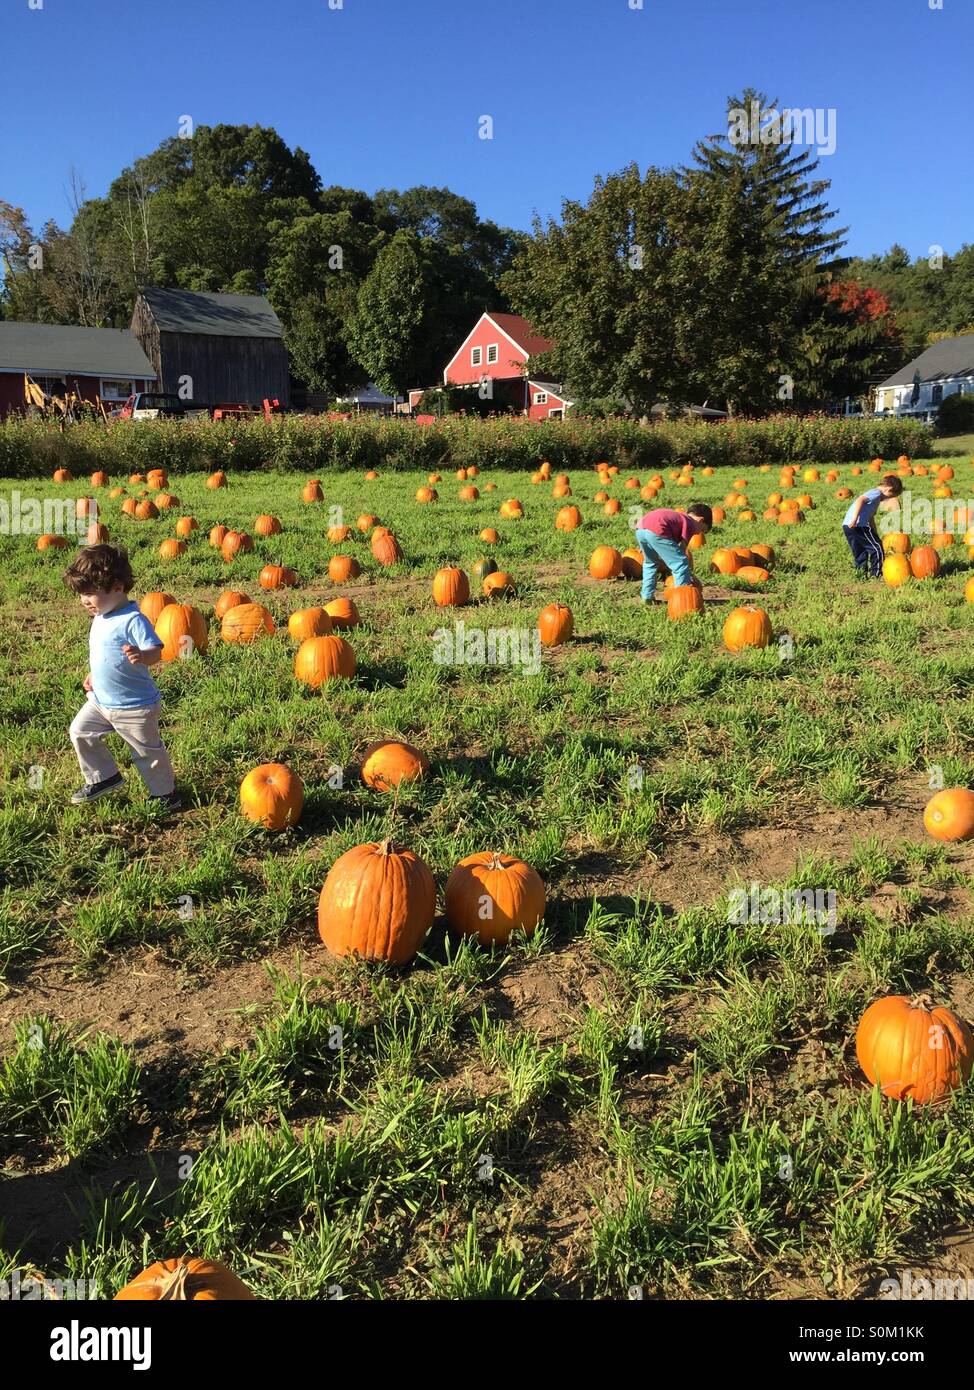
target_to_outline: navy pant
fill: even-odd
[[[873,578],[881,576],[884,557],[882,544],[876,532],[869,526],[852,527],[844,526],[843,530],[852,552],[857,572],[863,572],[868,569]]]

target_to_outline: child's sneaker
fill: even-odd
[[[89,803],[110,794],[122,786],[124,779],[120,772],[113,776],[97,783],[87,784],[72,794],[71,803],[77,805]]]
[[[148,797],[150,805],[161,811],[175,812],[183,809],[183,804],[178,792],[174,791],[168,794]]]

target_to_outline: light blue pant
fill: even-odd
[[[660,562],[664,563],[673,574],[675,585],[682,586],[691,584],[693,574],[687,554],[680,544],[648,530],[637,529],[635,533],[636,540],[643,555],[642,587],[641,598],[650,602],[654,597]]]

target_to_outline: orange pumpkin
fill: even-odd
[[[620,553],[611,546],[599,546],[593,552],[589,561],[589,573],[593,578],[601,580],[619,578],[622,573],[622,558]]]
[[[349,630],[358,625],[361,621],[357,607],[352,600],[344,597],[338,597],[328,602],[325,606],[325,610],[331,620],[333,629],[337,631]]]
[[[358,577],[361,572],[359,564],[354,557],[340,554],[331,557],[328,566],[328,576],[335,583],[345,583]]]
[[[483,579],[482,592],[484,596],[489,598],[500,597],[513,597],[517,591],[513,577],[510,573],[500,570],[489,574]]]
[[[449,567],[439,570],[433,579],[432,592],[435,603],[440,607],[461,606],[467,603],[470,597],[469,582],[465,573],[458,568]]]
[[[179,505],[179,498],[168,493],[160,493],[156,499],[156,506],[161,510],[169,510]]]
[[[266,635],[273,635],[275,627],[271,614],[261,605],[248,602],[229,608],[223,615],[221,625],[221,637],[223,641],[241,644],[251,644]]]
[[[161,490],[168,486],[168,475],[165,469],[155,468],[148,471],[145,480],[148,487],[158,490]]]
[[[669,591],[667,598],[667,608],[668,616],[671,621],[681,621],[704,611],[704,603],[702,591],[698,584],[693,583],[686,585],[673,585]]]
[[[475,501],[479,499],[480,495],[479,489],[475,486],[469,485],[460,489],[458,496],[460,501]]]
[[[929,996],[893,995],[874,1001],[863,1014],[856,1032],[856,1052],[860,1067],[871,1084],[878,1085],[884,1095],[896,1100],[911,1100],[920,1105],[942,1100],[967,1079],[974,1064],[974,1036],[966,1023],[948,1008],[934,1005]]]
[[[370,842],[354,847],[339,857],[328,873],[319,897],[318,928],[323,945],[336,956],[351,955],[403,965],[414,958],[434,920],[436,897],[435,881],[427,865],[413,852],[386,840],[380,843]]]
[[[555,518],[555,528],[564,531],[575,529],[581,524],[581,514],[577,506],[569,505],[560,509]]]
[[[735,574],[741,566],[741,562],[734,549],[724,548],[718,548],[714,553],[711,559],[711,569],[715,572],[725,575]]]
[[[100,522],[95,522],[88,527],[86,533],[86,544],[90,546],[100,544],[108,543],[110,539],[109,528],[104,524]]]
[[[372,745],[363,756],[361,774],[363,782],[372,789],[387,792],[395,790],[401,782],[412,782],[421,780],[429,773],[430,763],[428,757],[420,750],[407,743],[399,741],[384,741]]]
[[[373,556],[380,565],[384,567],[393,565],[403,560],[403,552],[397,539],[389,528],[377,528],[371,539],[371,548]]]
[[[356,525],[358,531],[364,535],[373,529],[379,522],[378,517],[372,514],[362,514],[357,518]]]
[[[513,519],[521,519],[523,516],[523,507],[519,500],[515,499],[509,499],[500,506],[500,515],[506,518]]]
[[[940,559],[937,551],[933,546],[923,545],[913,549],[909,558],[910,568],[915,578],[922,579],[934,577],[940,572]]]
[[[221,524],[213,526],[209,533],[209,543],[211,547],[219,549],[228,533],[228,528]]]
[[[296,654],[294,671],[297,681],[316,689],[330,680],[354,677],[356,669],[356,660],[354,650],[344,639],[333,635],[308,638],[302,642]]]
[[[100,487],[107,486],[109,482],[109,475],[101,469],[92,473],[90,477],[90,485],[94,487]]]
[[[225,473],[219,470],[209,476],[206,481],[207,488],[213,490],[223,488],[227,486],[227,481]]]
[[[550,647],[557,646],[570,639],[573,635],[574,625],[572,610],[566,605],[553,603],[544,608],[538,617],[538,627],[541,644]]]
[[[154,627],[158,618],[164,607],[170,604],[175,604],[178,600],[172,595],[163,591],[151,591],[144,596],[139,606],[141,612]]]
[[[261,514],[256,517],[254,525],[254,530],[257,535],[264,537],[281,533],[282,527],[280,520],[275,516],[268,514]]]
[[[754,565],[742,565],[737,571],[735,577],[750,585],[761,584],[765,583],[769,578],[769,571],[762,567]]]
[[[263,567],[260,573],[258,582],[263,589],[272,590],[287,587],[295,587],[298,583],[298,577],[294,570],[283,566],[269,564]]]
[[[241,591],[228,591],[223,592],[215,603],[214,610],[214,617],[221,622],[226,613],[235,607],[252,602],[248,595]]]
[[[208,645],[208,631],[205,619],[193,606],[170,602],[164,606],[153,625],[159,638],[163,643],[162,660],[166,662],[191,656],[197,651],[204,654]]]
[[[737,652],[746,647],[764,648],[768,646],[772,637],[772,625],[768,614],[760,608],[751,606],[744,606],[733,609],[724,622],[722,633],[724,644],[728,651]]]
[[[884,535],[882,542],[884,553],[888,555],[892,554],[907,555],[911,547],[911,539],[907,533],[890,532]]]
[[[530,936],[544,917],[546,898],[544,884],[537,872],[528,864],[506,853],[479,852],[463,858],[448,878],[444,896],[445,915],[450,928],[461,935],[475,936],[482,945],[504,944],[516,930]]]
[[[178,519],[176,523],[176,535],[187,540],[194,530],[198,529],[198,524],[193,516],[183,516]]]
[[[479,534],[479,539],[486,544],[498,544],[500,539],[498,532],[493,527],[483,528]]]
[[[302,780],[282,763],[270,763],[258,766],[246,775],[240,784],[240,797],[241,811],[245,818],[269,830],[280,831],[298,822],[303,807],[304,795]]]
[[[74,481],[74,475],[66,468],[57,468],[53,474],[53,481],[58,484],[68,483]]]
[[[327,539],[332,544],[341,544],[351,539],[354,534],[351,528],[347,525],[340,525],[327,528]]]
[[[157,1262],[147,1268],[115,1295],[115,1301],[233,1301],[254,1300],[255,1296],[232,1271],[219,1262],[186,1257]]]
[[[416,491],[415,500],[419,503],[428,503],[438,501],[438,494],[434,488],[427,486],[422,486]]]
[[[641,579],[644,563],[644,557],[641,551],[636,547],[631,547],[622,552],[622,574],[624,578],[630,580]]]
[[[752,554],[759,559],[764,561],[764,568],[770,571],[774,564],[776,556],[773,547],[765,543],[758,543],[751,546]]]
[[[147,499],[144,499],[135,505],[134,510],[135,517],[140,520],[157,518],[159,514],[158,509],[153,502]]]
[[[247,553],[253,551],[253,543],[251,538],[248,534],[229,530],[224,537],[221,546],[221,553],[225,561],[229,563],[240,553]]]
[[[315,503],[323,501],[323,492],[319,480],[313,479],[307,482],[302,489],[301,498],[304,503]]]
[[[974,838],[974,792],[964,788],[953,788],[937,792],[926,805],[923,818],[925,828],[932,837],[945,841],[962,841]]]
[[[330,635],[333,629],[331,617],[325,609],[320,607],[312,607],[306,609],[298,610],[291,614],[288,620],[288,631],[291,638],[300,642],[312,637]]]
[[[162,559],[168,560],[177,558],[183,554],[187,548],[185,541],[170,538],[165,540],[160,544],[158,553]]]

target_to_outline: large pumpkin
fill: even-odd
[[[151,500],[145,499],[136,504],[134,510],[135,517],[140,520],[157,518],[159,514],[158,509]]]
[[[318,688],[324,683],[334,679],[354,677],[356,669],[356,660],[353,648],[342,638],[332,635],[304,639],[298,649],[295,659],[295,676],[298,681],[313,688]]]
[[[328,528],[327,533],[327,538],[330,544],[341,544],[353,538],[354,534],[351,527],[347,525],[337,525]]]
[[[186,1257],[157,1262],[147,1268],[115,1295],[115,1301],[233,1301],[254,1300],[256,1295],[231,1271],[219,1262]]]
[[[175,529],[177,536],[186,539],[190,538],[193,531],[198,529],[198,524],[195,518],[190,515],[182,516],[177,520]]]
[[[266,635],[273,635],[275,627],[271,614],[261,605],[248,602],[231,608],[224,614],[221,624],[221,639],[227,642],[243,644],[251,644]]]
[[[403,559],[403,553],[398,541],[391,531],[386,528],[378,528],[373,534],[371,541],[371,547],[374,558],[381,566],[390,566],[397,563]]]
[[[560,509],[555,518],[555,525],[556,529],[568,531],[577,528],[581,523],[581,514],[577,506],[569,505]]]
[[[211,528],[209,534],[209,545],[214,548],[220,549],[224,540],[228,533],[228,529],[225,525],[219,524]]]
[[[488,527],[481,530],[479,534],[479,539],[486,544],[497,544],[500,539],[499,535],[495,528]]]
[[[962,841],[974,838],[974,792],[964,788],[952,788],[937,792],[926,805],[923,817],[925,829],[934,838],[945,841]]]
[[[635,547],[631,547],[622,552],[622,574],[625,579],[641,579],[644,565],[644,557],[641,550]]]
[[[387,792],[395,789],[402,782],[412,782],[420,780],[428,773],[430,766],[429,759],[422,751],[407,743],[396,741],[387,741],[373,744],[362,757],[361,775],[363,782],[373,789]]]
[[[65,536],[46,533],[38,537],[36,543],[36,549],[40,551],[44,551],[48,549],[68,549],[68,542]]]
[[[513,576],[507,572],[499,570],[486,575],[482,585],[482,593],[484,597],[490,598],[501,597],[510,598],[516,594],[516,588]]]
[[[667,597],[667,608],[668,616],[671,621],[679,621],[704,612],[704,602],[701,589],[695,582],[687,585],[673,586],[670,590]]]
[[[180,557],[186,550],[186,542],[182,540],[172,538],[168,538],[160,544],[158,552],[161,558],[165,560],[170,560]]]
[[[733,609],[723,624],[723,641],[728,651],[737,652],[746,647],[764,648],[768,646],[772,637],[772,625],[768,614],[762,609],[752,606],[744,606]]]
[[[425,485],[416,490],[415,497],[416,502],[421,503],[431,503],[438,500],[438,494],[435,488]]]
[[[312,637],[330,635],[333,627],[331,617],[323,607],[313,607],[296,611],[288,618],[288,631],[291,638],[300,642]]]
[[[208,631],[205,619],[194,607],[185,604],[171,603],[164,606],[153,625],[159,638],[163,643],[162,660],[167,662],[192,655],[196,651],[205,652],[208,644]]]
[[[736,572],[735,577],[749,585],[753,585],[766,583],[770,576],[768,570],[760,566],[754,565],[742,565]]]
[[[340,554],[331,557],[328,566],[329,578],[335,583],[345,583],[358,577],[361,572],[359,564],[354,557]]]
[[[282,529],[281,523],[278,518],[270,514],[261,514],[256,517],[254,525],[254,530],[257,535],[264,537],[281,533]]]
[[[329,615],[334,630],[338,631],[351,629],[361,622],[357,607],[352,600],[344,597],[339,597],[332,600],[325,605],[325,611]]]
[[[309,503],[321,502],[323,499],[323,492],[319,481],[315,479],[311,479],[305,484],[302,490],[302,502]]]
[[[282,763],[261,764],[246,775],[240,784],[240,797],[241,811],[245,818],[270,830],[279,831],[298,822],[303,806],[304,795],[302,780]]]
[[[434,878],[425,863],[411,851],[385,840],[380,843],[369,842],[350,849],[335,862],[324,881],[318,904],[318,931],[324,946],[336,956],[351,955],[403,965],[414,957],[434,921],[436,894]]]
[[[251,600],[247,594],[241,591],[223,591],[214,607],[214,617],[221,622],[227,612],[238,606],[249,604]]]
[[[887,555],[882,566],[882,576],[887,585],[894,588],[900,586],[912,577],[912,571],[908,555],[893,552]]]
[[[600,580],[618,578],[622,573],[622,558],[620,553],[612,547],[603,545],[596,548],[591,555],[588,566],[590,575],[594,578]]]
[[[258,582],[263,589],[270,590],[286,587],[295,587],[298,582],[298,577],[294,570],[288,567],[270,564],[263,567],[260,573]]]
[[[220,549],[224,560],[229,563],[240,553],[252,552],[253,546],[252,538],[246,533],[233,531],[228,531],[224,537]]]
[[[173,595],[163,591],[151,591],[144,596],[139,606],[141,612],[154,627],[158,618],[163,609],[168,605],[177,603],[177,599]]]
[[[544,608],[538,617],[538,628],[542,645],[552,647],[567,641],[573,636],[573,611],[565,604],[553,603]]]
[[[714,553],[711,559],[711,569],[715,572],[724,575],[733,575],[741,568],[741,561],[733,549],[725,548],[718,548]]]
[[[440,607],[461,606],[467,603],[470,597],[470,587],[466,574],[458,568],[449,567],[439,570],[433,579],[432,592],[435,603]]]
[[[940,572],[940,560],[938,552],[933,546],[923,545],[913,549],[909,558],[911,570],[914,576],[919,579],[934,577]]]
[[[451,874],[445,887],[445,916],[451,929],[464,935],[475,936],[482,945],[506,942],[516,929],[530,937],[545,914],[545,889],[541,878],[532,867],[511,855],[489,852],[480,852],[463,858]]]
[[[974,1061],[974,1038],[968,1025],[948,1008],[935,1006],[929,996],[893,995],[877,1000],[866,1009],[856,1032],[856,1053],[860,1065],[870,1083],[879,1085],[883,1094],[895,1100],[911,1099],[919,1105],[944,1099],[970,1075]]]
[[[893,554],[907,555],[911,547],[911,539],[907,533],[891,532],[885,535],[882,542],[884,553],[888,555]]]
[[[225,473],[221,470],[217,470],[208,477],[206,481],[207,488],[213,490],[223,488],[227,486],[227,481]]]
[[[88,526],[86,533],[86,544],[90,546],[107,543],[110,538],[109,528],[104,524],[100,522],[95,522]]]
[[[364,535],[373,529],[378,523],[378,517],[372,514],[362,514],[357,519],[356,525],[358,530]]]

